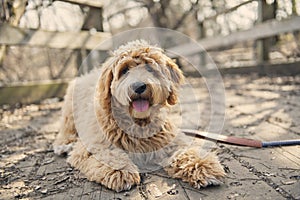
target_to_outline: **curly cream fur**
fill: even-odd
[[[162,165],[173,178],[180,178],[197,188],[211,184],[218,184],[225,174],[217,158],[213,155],[209,155],[203,158],[195,151],[191,150],[184,141],[183,137],[174,124],[168,120],[168,108],[177,103],[178,92],[180,85],[184,82],[184,78],[178,66],[157,47],[150,45],[143,41],[134,41],[120,47],[113,54],[101,67],[73,81],[68,88],[62,112],[62,124],[61,129],[54,143],[54,151],[58,154],[67,153],[70,149],[70,145],[74,145],[67,160],[72,166],[80,170],[89,180],[98,182],[116,191],[128,190],[132,186],[140,183],[139,171],[150,163]],[[149,100],[149,108],[145,111],[138,111],[133,108],[132,104],[135,98],[141,98]],[[132,88],[132,83],[143,82],[148,86],[141,94],[137,94]]]

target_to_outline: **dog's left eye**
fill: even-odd
[[[147,71],[149,72],[153,72],[154,71],[152,67],[148,64],[145,65],[147,66],[145,66]]]
[[[127,66],[123,68],[120,73],[120,77],[122,75],[124,75],[129,71],[129,67]]]

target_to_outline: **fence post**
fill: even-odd
[[[103,9],[99,7],[97,7],[89,6],[89,10],[82,28],[82,30],[89,30],[94,29],[95,31],[99,31],[103,32]],[[94,52],[93,57],[91,56],[87,56],[90,54],[91,50],[84,50],[82,49],[78,51],[77,61],[78,69],[82,64],[84,69],[80,69],[79,73],[84,73],[88,72],[93,69],[94,59],[99,60],[103,60],[106,55],[106,54],[100,51],[96,52]],[[87,58],[86,62],[82,63],[85,58]]]
[[[87,15],[86,19],[82,28],[82,30],[89,30],[93,28],[97,30],[98,31],[102,31],[103,33],[103,17],[102,12],[103,14],[103,10],[102,8],[94,7],[89,7],[89,11]]]
[[[199,35],[200,37],[198,38],[203,39],[207,36],[206,35],[204,24],[204,21],[201,21],[199,24],[200,31],[200,35]],[[201,67],[204,66],[205,68],[206,64],[206,53],[207,55],[206,51],[204,51],[200,53],[200,63]]]
[[[257,46],[257,59],[258,65],[260,68],[259,72],[264,73],[263,64],[269,61],[270,57],[269,56],[270,49],[273,38],[264,38],[259,40],[258,40],[256,44]],[[271,4],[267,4],[266,0],[260,0],[262,1],[258,1],[258,23],[261,23],[268,20],[273,19],[276,17],[276,8],[277,4],[276,0]]]

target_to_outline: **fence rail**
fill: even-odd
[[[68,85],[68,81],[63,81],[59,80],[57,81],[53,81],[46,83],[39,83],[41,82],[18,85],[14,85],[10,86],[0,87],[0,105],[7,104],[14,105],[17,103],[27,104],[32,103],[38,102],[44,99],[56,97],[62,98]]]
[[[178,55],[182,55],[184,56],[191,55],[205,51],[214,50],[225,48],[227,48],[238,43],[244,42],[248,41],[261,39],[277,35],[289,32],[300,30],[300,19],[299,15],[294,17],[283,21],[272,20],[259,24],[248,30],[236,32],[231,34],[227,36],[221,36],[203,39],[198,41],[199,46],[193,43],[189,43],[181,45],[168,49],[170,52],[174,52]]]
[[[39,30],[27,29],[12,26],[8,24],[0,24],[0,44],[5,45],[24,45],[38,47],[46,47],[60,49],[86,49],[90,50],[94,49],[101,50],[108,50],[110,47],[110,45],[98,45],[102,42],[111,37],[111,33],[100,32],[90,33],[89,31],[71,32],[55,32]]]
[[[92,35],[89,31],[71,32],[55,32],[20,28],[11,26],[7,24],[0,24],[0,44],[9,45],[23,45],[44,47],[64,49],[85,49],[108,50],[111,46],[111,44],[103,45],[99,46],[98,44],[111,37],[110,33],[97,32]],[[191,55],[205,51],[227,48],[238,43],[265,38],[285,33],[300,30],[300,16],[295,16],[295,17],[282,21],[272,20],[259,24],[248,30],[236,32],[226,36],[221,36],[203,39],[198,41],[199,46],[191,43],[184,44],[168,49],[168,51],[184,56]]]
[[[59,1],[64,1],[70,3],[81,5],[93,7],[100,8],[102,8],[104,5],[103,1],[99,2],[101,1],[89,0],[61,0]]]

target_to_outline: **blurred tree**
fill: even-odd
[[[292,2],[292,15],[297,15],[297,9],[296,0],[291,0]]]
[[[3,23],[1,22],[5,22],[9,21],[9,19],[12,15],[12,1],[4,0],[2,0],[0,3],[0,22]]]
[[[139,2],[143,3],[146,7],[156,27],[161,27],[168,28],[176,30],[182,26],[189,15],[192,16],[199,10],[199,0],[193,1],[180,1],[164,0],[160,1],[146,0],[137,0],[137,2]]]
[[[256,0],[250,0],[246,1],[240,0],[180,0],[121,0],[117,1],[111,1],[104,10],[108,23],[113,34],[128,29],[138,27],[151,26],[167,28],[180,31],[195,39],[201,38],[205,35],[210,36],[221,34],[228,34],[233,31],[250,28],[255,22],[257,15],[257,4]]]
[[[28,0],[2,0],[0,4],[0,22],[8,22],[16,26],[19,22],[22,15],[24,14],[27,1]]]
[[[152,26],[171,29],[180,31],[194,38],[197,38],[199,34],[197,28],[197,12],[199,9],[199,0],[153,0],[121,0],[119,1],[111,2],[104,10],[109,26],[111,32],[116,33],[131,28]]]
[[[0,4],[0,23],[6,22],[11,24],[17,26],[19,22],[21,17],[24,13],[27,0],[2,0]],[[5,45],[1,45],[0,48],[0,66],[2,66],[3,61],[6,54],[6,47]]]

